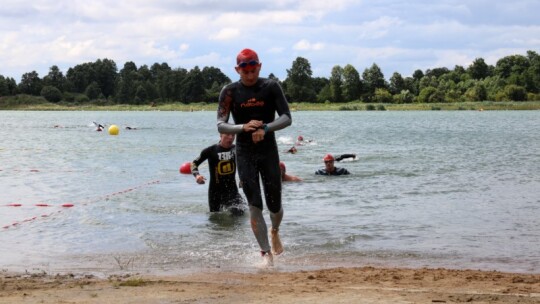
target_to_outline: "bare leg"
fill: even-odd
[[[279,212],[275,213],[270,212],[270,218],[272,223],[272,227],[270,232],[272,248],[272,253],[276,255],[277,255],[281,254],[284,250],[279,235],[279,227],[283,217],[283,208],[281,208]]]

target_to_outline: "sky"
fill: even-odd
[[[246,47],[256,51],[262,64],[261,76],[266,77],[271,73],[283,81],[294,60],[301,56],[309,61],[314,77],[329,78],[333,67],[351,64],[361,73],[376,63],[388,80],[395,71],[405,77],[412,76],[414,71],[445,67],[452,70],[457,64],[467,68],[476,58],[483,58],[487,64],[495,65],[498,59],[514,54],[525,55],[528,49],[540,53],[540,0],[370,0],[265,0],[236,1],[230,0],[36,0],[32,1],[2,0],[0,8],[0,75],[14,78],[18,84],[24,73],[36,71],[41,78],[47,75],[51,66],[56,65],[65,74],[71,66],[106,58],[115,61],[119,71],[129,60],[139,66],[165,62],[172,68],[217,67],[233,81],[239,79],[234,69],[238,52]]]

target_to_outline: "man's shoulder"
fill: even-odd
[[[336,175],[347,175],[351,173],[347,170],[348,169],[343,168],[336,168]]]
[[[279,84],[276,80],[268,78],[264,78],[260,77],[258,83],[262,86],[270,87],[275,86],[279,86]]]
[[[223,88],[223,90],[233,90],[237,88],[240,84],[240,81],[236,81],[232,82],[228,84],[226,84]]]
[[[328,175],[327,171],[324,169],[319,169],[314,173],[317,175]]]

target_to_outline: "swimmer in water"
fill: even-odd
[[[281,173],[282,181],[302,181],[302,179],[296,176],[287,174],[286,171],[286,167],[284,162],[280,161],[280,164],[279,162]]]
[[[349,175],[350,173],[347,169],[343,168],[339,168],[334,166],[334,162],[336,159],[330,154],[326,154],[324,158],[323,159],[325,166],[325,168],[320,169],[315,172],[316,175],[330,175],[334,176],[343,175]]]

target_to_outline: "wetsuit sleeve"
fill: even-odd
[[[194,177],[195,176],[196,177],[201,174],[200,173],[198,169],[198,166],[202,163],[209,158],[211,147],[208,147],[203,150],[202,150],[200,154],[196,159],[192,161],[191,166],[191,171]]]
[[[232,104],[233,104],[232,91],[231,86],[226,86],[221,90],[218,102],[217,123],[218,132],[222,133],[231,134],[237,134],[243,132],[243,124],[236,125],[228,122],[230,117]]]
[[[340,161],[346,158],[355,158],[356,156],[356,154],[342,154],[335,158],[336,161]]]
[[[292,124],[292,117],[290,111],[289,106],[284,93],[281,87],[278,82],[273,82],[272,89],[273,92],[276,97],[275,101],[276,105],[276,109],[279,117],[273,121],[267,124],[268,130],[273,131],[280,130]]]
[[[267,123],[268,129],[269,131],[273,131],[280,130],[292,124],[292,120],[290,116],[290,114],[281,114],[277,119],[272,122],[268,124]]]
[[[350,173],[347,169],[343,168],[340,168],[341,173],[339,174],[342,175],[349,175]]]

